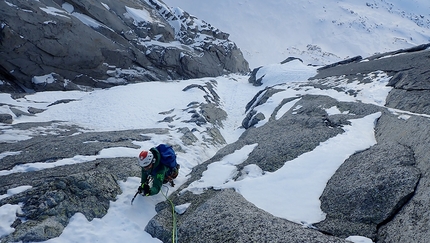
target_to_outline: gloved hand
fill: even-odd
[[[141,186],[139,186],[138,191],[139,193],[144,195],[147,196],[150,194],[150,189],[149,185],[145,184],[141,184]]]

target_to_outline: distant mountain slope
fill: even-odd
[[[232,72],[249,72],[248,64],[234,42],[228,39],[229,35],[205,22],[190,15],[178,8],[172,9],[168,7],[161,1],[155,0],[133,1],[127,0],[51,1],[47,0],[33,1],[9,0],[0,2],[0,91],[13,92],[55,90],[74,90],[94,87],[101,88],[122,84],[146,81],[182,79],[223,75]]]
[[[363,0],[291,1],[269,0],[220,1],[212,0],[201,1],[185,0],[165,0],[166,4],[173,6],[178,6],[192,14],[231,34],[231,38],[239,47],[252,68],[272,63],[280,62],[289,56],[301,57],[306,63],[319,64],[326,64],[357,55],[368,56],[378,52],[384,52],[403,48],[407,48],[420,44],[430,42],[430,2],[423,0],[404,1],[400,0]]]

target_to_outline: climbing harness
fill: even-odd
[[[172,201],[167,197],[168,193],[169,187],[165,185],[162,186],[166,188],[167,188],[166,194],[165,194],[162,192],[161,191],[162,194],[170,204],[172,208],[172,243],[176,243],[178,242],[177,233],[177,227],[176,214],[175,207]]]

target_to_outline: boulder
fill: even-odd
[[[347,237],[353,235],[358,235],[365,236],[372,239],[376,238],[378,227],[391,219],[410,199],[413,195],[420,178],[420,171],[414,167],[415,161],[413,151],[409,148],[396,143],[390,144],[377,144],[369,149],[355,154],[345,161],[330,180],[321,196],[321,209],[327,214],[327,218],[322,222],[315,225],[319,230],[327,233],[341,237]]]
[[[11,124],[12,124],[13,120],[13,119],[12,115],[8,114],[0,114],[0,123]]]
[[[109,207],[109,203],[114,200],[121,191],[117,183],[117,178],[111,174],[102,172],[96,170],[71,175],[66,177],[59,177],[41,182],[31,189],[6,199],[7,203],[23,203],[22,212],[19,216],[25,218],[25,222],[18,223],[14,232],[2,239],[2,242],[12,242],[21,241],[25,242],[34,241],[42,241],[57,237],[61,234],[64,228],[68,223],[70,217],[79,212],[85,215],[89,221],[96,217],[100,218],[106,214]]]
[[[428,161],[430,154],[429,148],[430,144],[430,124],[428,118],[424,116],[415,115],[408,118],[388,117],[384,117],[380,122],[378,126],[378,139],[384,141],[392,141],[408,148],[412,151],[415,161],[414,167],[420,171],[420,178],[412,196],[399,210],[395,215],[379,227],[377,238],[377,242],[426,242],[430,235],[430,231],[427,226],[430,219],[430,200],[428,196],[430,192],[430,176],[429,178],[430,167]],[[402,180],[401,177],[396,180]]]
[[[325,235],[312,229],[309,229],[283,219],[275,217],[251,204],[238,193],[231,189],[218,192],[207,192],[213,196],[195,205],[187,210],[183,215],[178,215],[177,238],[179,242],[265,242],[289,242],[293,243],[312,242],[328,243],[345,242],[349,242],[339,238]],[[148,233],[164,242],[172,242],[171,233],[171,212],[169,207],[163,210],[154,218],[150,222],[145,229]]]

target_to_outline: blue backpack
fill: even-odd
[[[165,178],[163,182],[164,183],[170,182],[170,183],[172,187],[174,186],[173,179],[175,179],[178,175],[179,169],[180,167],[176,160],[176,155],[172,147],[168,145],[164,144],[161,144],[156,147],[160,154],[160,162],[164,165],[169,168],[167,172],[166,173]]]

